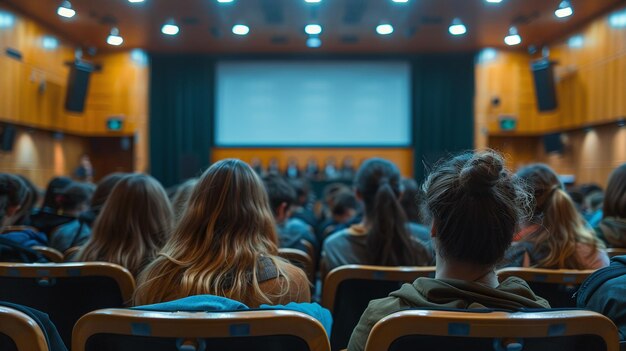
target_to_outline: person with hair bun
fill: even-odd
[[[515,236],[516,242],[507,253],[504,266],[521,267],[533,267],[553,269],[597,269],[609,265],[609,259],[603,249],[604,245],[597,239],[577,209],[570,197],[565,191],[557,175],[551,168],[544,164],[531,164],[519,170],[516,175],[523,179],[532,192],[534,201],[534,208],[532,217],[523,224],[523,228]]]
[[[598,236],[606,245],[607,247],[626,248],[626,162],[613,171],[610,176],[604,199],[603,208],[603,216],[599,224],[595,229]]]
[[[397,311],[414,308],[438,308],[459,309],[494,308],[514,311],[523,308],[550,308],[547,301],[535,295],[525,281],[515,277],[509,278],[499,284],[495,269],[510,245],[519,224],[526,218],[530,199],[519,179],[505,169],[502,157],[493,151],[466,153],[438,163],[427,178],[423,186],[426,198],[426,207],[432,220],[431,234],[436,252],[436,278],[419,278],[411,284],[406,284],[385,298],[371,301],[352,334],[348,347],[349,351],[363,350],[372,327],[382,318]]]
[[[400,173],[396,165],[386,159],[372,158],[362,164],[355,177],[356,197],[364,202],[364,218],[360,223],[330,235],[325,241],[322,252],[322,268],[324,272],[328,272],[337,267],[350,264],[363,264],[383,266],[424,266],[430,264],[432,260],[431,255],[425,246],[410,229],[406,216],[399,200],[401,194]]]

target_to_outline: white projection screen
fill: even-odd
[[[411,144],[410,65],[402,61],[224,61],[217,64],[215,142],[216,146],[294,146],[406,146]]]

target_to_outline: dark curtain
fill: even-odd
[[[455,152],[472,149],[474,136],[474,53],[465,53],[463,54],[426,55],[415,58],[412,62],[413,86],[413,108],[414,176],[419,180],[423,180],[426,174],[428,165],[432,165],[440,158]]]
[[[199,175],[209,164],[214,110],[214,81],[215,61],[208,56],[168,55],[151,55],[150,93],[150,164],[151,174],[159,180],[167,187],[178,183],[185,179]]]

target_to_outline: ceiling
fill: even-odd
[[[59,17],[55,12],[61,0],[0,0],[3,3],[43,23],[64,38],[84,47],[94,47],[101,51],[119,50],[106,44],[105,40],[112,26],[117,26],[125,40],[122,49],[141,48],[154,52],[195,52],[228,54],[251,53],[396,53],[469,51],[485,47],[504,47],[503,38],[512,23],[516,24],[523,39],[521,48],[548,43],[573,33],[586,23],[625,3],[625,0],[572,0],[574,15],[565,19],[557,19],[553,14],[560,0],[504,0],[499,4],[490,4],[482,0],[410,0],[405,4],[394,3],[390,0],[324,0],[319,4],[310,4],[300,0],[236,0],[230,4],[220,4],[215,0],[147,0],[143,3],[132,4],[125,0],[71,0],[77,15],[69,20]],[[314,49],[306,47],[305,25],[313,22],[323,25],[322,47]],[[465,36],[453,37],[446,30],[454,17],[460,17],[469,30]],[[180,34],[173,38],[160,33],[160,26],[170,18],[175,19],[181,28]],[[393,24],[396,30],[389,37],[375,34],[375,26],[384,22]],[[251,30],[249,35],[242,37],[231,34],[231,26],[240,23],[247,24]]]

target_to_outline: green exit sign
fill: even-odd
[[[116,117],[112,117],[107,119],[107,129],[110,131],[121,131],[123,127],[123,119],[121,118]]]
[[[499,118],[499,122],[500,130],[503,131],[513,131],[516,129],[517,125],[517,120],[518,119],[513,116],[500,116]]]

